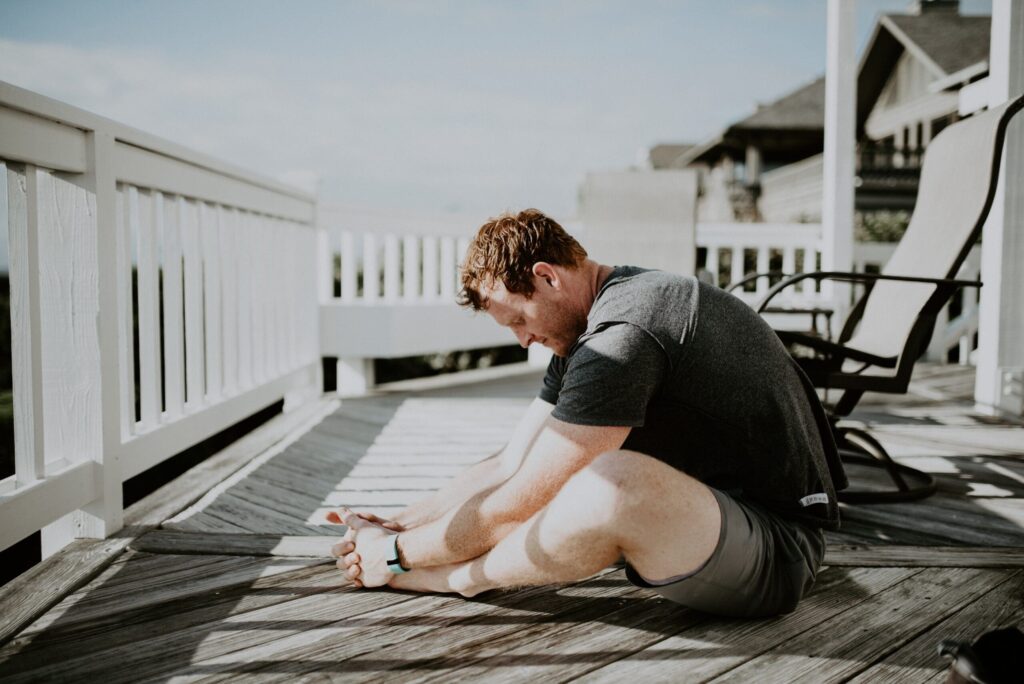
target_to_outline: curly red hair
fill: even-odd
[[[526,209],[515,214],[508,212],[491,219],[480,228],[468,248],[461,272],[462,289],[458,297],[458,303],[478,311],[486,309],[486,302],[480,291],[481,287],[500,281],[509,292],[530,296],[534,292],[532,268],[535,263],[542,262],[576,269],[587,257],[587,251],[554,220],[536,209]]]

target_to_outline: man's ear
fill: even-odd
[[[545,281],[548,285],[556,288],[560,288],[560,280],[559,273],[552,264],[545,262],[536,262],[532,268],[532,272],[535,277]]]

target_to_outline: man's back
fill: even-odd
[[[831,528],[838,524],[833,481],[843,479],[819,402],[773,331],[748,306],[729,294],[691,278],[630,267],[617,267],[604,283],[589,313],[587,329],[565,359],[557,356],[550,365],[542,398],[557,405],[552,415],[565,422],[593,425],[627,425],[633,427],[624,447],[649,454],[715,488],[738,493],[783,514]],[[827,462],[834,461],[831,478]]]

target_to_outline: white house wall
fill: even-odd
[[[759,205],[763,220],[768,223],[787,223],[820,222],[822,209],[823,156],[821,154],[766,172],[761,177],[761,193]]]
[[[956,92],[929,93],[929,84],[936,79],[931,71],[909,52],[904,51],[865,123],[865,132],[869,138],[876,140],[891,136],[899,140],[905,127],[909,127],[910,139],[903,142],[911,148],[930,140],[931,121],[958,111],[959,99]],[[916,140],[918,121],[923,123],[924,141]]]

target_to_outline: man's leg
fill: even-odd
[[[566,582],[590,576],[623,556],[642,576],[654,580],[673,577],[699,569],[710,557],[717,546],[721,524],[720,508],[711,490],[691,477],[644,454],[628,451],[604,453],[571,478],[553,500],[481,558],[454,565],[423,569],[395,577],[392,587],[432,591],[454,591],[470,596],[494,588]]]

